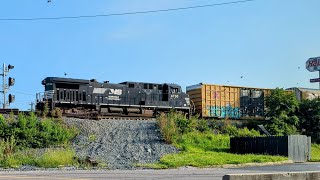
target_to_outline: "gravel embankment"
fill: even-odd
[[[108,168],[113,169],[133,169],[133,164],[150,163],[157,162],[160,158],[162,156],[169,153],[174,153],[178,151],[176,148],[165,143],[161,136],[155,120],[102,120],[98,121],[72,118],[65,118],[64,121],[69,125],[77,127],[80,131],[80,133],[73,141],[72,145],[75,150],[78,157],[84,159],[88,157],[103,163],[107,164]]]

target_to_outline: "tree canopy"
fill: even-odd
[[[295,113],[298,108],[299,104],[299,103],[295,96],[292,92],[286,91],[283,89],[278,88],[273,90],[272,90],[270,95],[266,97],[266,115],[268,119],[270,119],[269,123],[265,126],[271,134],[276,135],[286,135],[293,134],[297,133],[297,129],[296,127],[298,126],[299,120]]]
[[[310,100],[306,99],[301,102],[298,114],[300,120],[299,129],[301,129],[301,133],[308,136],[312,136],[311,137],[314,143],[315,142],[320,143],[320,99],[318,98],[316,99]]]

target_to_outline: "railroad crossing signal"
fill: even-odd
[[[8,99],[9,103],[9,104],[15,101],[15,95],[9,94],[9,101]]]
[[[15,98],[15,96],[11,94],[9,94],[9,99],[10,100],[6,101],[7,96],[6,94],[8,91],[10,86],[13,86],[15,83],[15,79],[9,76],[8,83],[6,78],[8,73],[9,73],[11,69],[14,69],[14,66],[9,64],[7,67],[5,63],[3,63],[3,69],[2,74],[0,74],[3,78],[2,92],[1,90],[0,92],[3,93],[3,109],[6,109],[10,103],[14,102]]]
[[[15,83],[15,78],[13,78],[9,77],[9,81],[8,84],[9,86],[13,86]]]
[[[8,67],[8,72],[10,69],[14,69],[14,66],[9,64]]]

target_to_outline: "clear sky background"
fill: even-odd
[[[310,84],[308,79],[318,77],[318,72],[310,73],[305,68],[305,62],[310,57],[320,56],[320,0],[258,0],[253,2],[170,12],[134,15],[90,18],[34,21],[0,21],[0,63],[12,64],[16,67],[10,72],[10,76],[16,78],[16,84],[11,89],[11,93],[16,95],[16,102],[10,106],[25,109],[30,108],[29,103],[35,100],[35,94],[44,90],[41,81],[46,77],[51,76],[90,79],[94,78],[100,81],[108,80],[113,83],[118,83],[123,81],[166,82],[179,84],[184,88],[201,82],[218,84],[270,88],[281,87],[285,88],[296,87],[319,88],[318,84]],[[90,0],[52,0],[51,4],[45,0],[1,0],[0,5],[0,19],[13,18],[55,17],[104,14],[172,8],[229,2],[229,0]]]

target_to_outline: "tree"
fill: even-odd
[[[299,104],[298,101],[295,96],[292,92],[284,91],[286,90],[278,88],[274,90],[272,90],[270,95],[266,97],[266,115],[270,120],[266,127],[271,134],[278,135],[285,135],[294,134],[297,132],[297,128],[299,121],[298,117],[295,114]]]
[[[300,128],[302,132],[302,134],[313,137],[311,138],[313,142],[320,143],[320,99],[318,98],[316,99],[310,100],[308,99],[304,100],[300,103],[299,114],[300,124]]]

